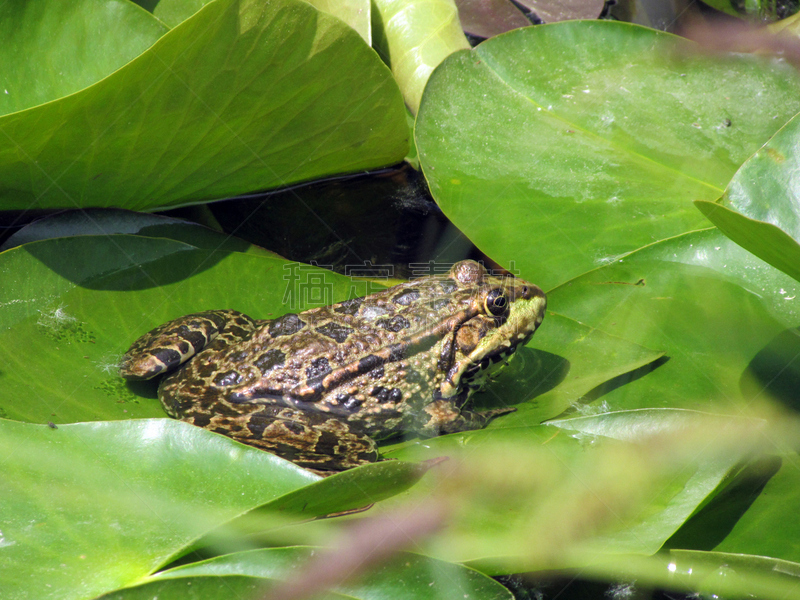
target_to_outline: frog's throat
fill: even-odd
[[[478,372],[512,355],[518,347],[527,343],[542,322],[546,307],[546,297],[537,295],[527,300],[521,299],[515,301],[511,313],[503,324],[486,335],[466,358],[453,365],[442,384],[440,392],[442,398],[449,398],[459,394],[465,381],[472,378]]]

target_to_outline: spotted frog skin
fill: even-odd
[[[485,383],[487,373],[502,364],[530,339],[545,315],[546,295],[536,286],[517,278],[490,276],[479,262],[464,261],[455,264],[447,274],[410,281],[371,295],[270,320],[257,320],[233,310],[215,310],[187,315],[156,328],[135,341],[121,361],[120,374],[129,380],[146,379],[169,373],[160,383],[158,395],[168,415],[266,450],[314,470],[342,470],[380,459],[375,442],[408,430],[427,436],[483,428],[491,418],[515,410],[506,408],[477,412],[463,408],[470,396]]]

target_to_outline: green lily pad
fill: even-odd
[[[7,2],[0,5],[0,38],[5,41],[0,49],[0,61],[4,66],[0,82],[0,115],[5,115],[49,102],[76,92],[101,80],[141,54],[169,30],[165,25],[131,3],[123,0],[76,0],[71,2],[43,1],[32,3]]]
[[[363,170],[401,161],[408,150],[408,133],[402,99],[388,69],[352,28],[298,0],[279,0],[265,4],[256,0],[215,0],[173,28],[138,57],[96,84],[58,100],[0,118],[3,141],[0,145],[0,206],[9,209],[110,206],[141,210],[266,189],[332,174]]]
[[[158,19],[172,28],[189,18],[212,0],[133,0],[143,8],[153,13]]]
[[[370,0],[311,0],[310,4],[314,6],[319,10],[323,11],[335,16],[357,31],[367,44],[371,45],[372,34],[371,31],[371,21],[372,9]]]
[[[210,600],[227,599],[234,595],[241,598],[268,589],[267,585],[272,580],[284,580],[292,577],[298,565],[306,562],[321,550],[307,547],[285,547],[236,553],[159,573],[144,585],[105,596],[105,600],[122,599],[131,600],[185,598],[186,586],[190,584],[202,597]],[[488,577],[466,567],[413,554],[403,553],[387,563],[372,569],[368,573],[354,581],[338,585],[332,592],[334,598],[343,597],[366,600],[384,598],[407,598],[417,600],[460,600],[466,597],[478,600],[510,600],[514,597],[507,589]]]
[[[741,556],[772,557],[776,562],[789,561],[800,563],[799,529],[794,514],[800,495],[800,461],[796,453],[788,447],[795,444],[797,432],[790,429],[788,439],[782,440],[780,434],[767,436],[776,452],[753,463],[740,473],[727,489],[690,519],[666,545],[673,552],[682,549],[711,554],[710,561],[719,560],[715,568],[727,560],[713,558],[716,553],[732,554]],[[746,570],[760,570],[759,565],[750,565]],[[764,575],[768,575],[771,568],[768,564]]]
[[[338,0],[334,2],[327,0],[312,0],[308,3],[320,10],[336,16],[358,32],[366,42],[370,44],[370,9],[369,0]],[[173,27],[190,17],[212,0],[136,0],[137,4],[150,11],[163,22]]]
[[[581,577],[601,579],[605,581],[634,581],[636,589],[658,588],[685,592],[688,597],[753,597],[766,600],[783,600],[797,597],[798,577],[798,563],[761,556],[715,552],[674,550],[669,553],[661,553],[652,557],[630,556],[600,560],[575,571]]]
[[[586,395],[602,384],[646,366],[659,359],[663,353],[628,342],[555,313],[549,313],[546,318],[547,327],[542,327],[527,348],[522,349],[509,368],[511,372],[491,386],[475,400],[479,404],[482,397],[490,397],[497,401],[504,398],[517,399],[517,411],[492,422],[489,426],[499,428],[537,425],[543,421],[559,415],[571,406],[582,401]]]
[[[404,461],[448,456],[451,460],[443,463],[416,487],[389,503],[449,500],[453,515],[448,528],[425,547],[427,552],[441,559],[465,562],[490,574],[578,567],[610,555],[655,553],[719,487],[750,445],[740,438],[724,440],[723,451],[669,452],[668,448],[694,448],[697,437],[705,428],[729,422],[730,418],[680,411],[658,411],[625,411],[614,414],[600,414],[538,426],[483,430],[424,440],[389,454]]]
[[[164,416],[153,382],[130,384],[119,378],[116,366],[120,356],[139,335],[162,323],[187,313],[217,308],[236,308],[256,318],[275,318],[291,310],[301,310],[299,295],[310,289],[321,294],[318,302],[329,303],[347,298],[354,285],[350,279],[322,270],[320,284],[305,282],[303,266],[274,257],[217,250],[199,249],[183,242],[139,236],[115,235],[62,238],[33,243],[0,254],[0,273],[8,285],[0,289],[0,358],[5,366],[0,373],[0,417],[43,423]]]
[[[576,416],[548,421],[546,425],[590,435],[600,435],[623,441],[637,441],[647,437],[672,432],[679,432],[687,428],[695,427],[701,424],[711,431],[731,422],[731,417],[684,409],[668,409],[641,409],[606,413],[587,416]]]
[[[601,385],[652,363],[664,354],[610,335],[549,311],[545,321],[527,347],[518,350],[511,363],[491,385],[474,396],[473,405],[477,410],[511,406],[515,408],[514,412],[495,419],[488,424],[487,429],[529,428],[561,414],[571,406],[588,401],[587,395]],[[437,442],[417,439],[386,444],[381,448],[383,455],[390,458],[402,455],[397,453],[408,447],[437,447]],[[469,431],[447,435],[448,444],[472,439],[476,432]],[[435,458],[434,454],[424,458]]]
[[[264,505],[262,509],[292,515],[316,516],[367,507],[371,504],[392,496],[416,483],[427,472],[427,466],[399,461],[383,461],[337,473]]]
[[[767,599],[779,599],[796,597],[800,579],[800,563],[771,558],[764,556],[718,552],[706,552],[675,550],[670,553],[671,582],[682,584],[692,589],[720,596],[731,596],[741,595],[743,591],[755,597]]]
[[[171,419],[140,420],[75,424],[52,427],[0,420],[0,459],[4,464],[5,485],[0,491],[4,511],[0,519],[0,545],[4,550],[0,567],[5,597],[84,598],[142,582],[144,577],[186,552],[199,537],[215,531],[215,540],[224,540],[227,529],[218,529],[231,519],[260,506],[260,518],[274,527],[293,521],[363,505],[366,498],[375,500],[402,491],[419,479],[425,469],[397,461],[367,466],[324,479],[275,456],[202,429]]]
[[[693,43],[667,34],[623,23],[586,21],[560,23],[512,31],[450,56],[431,76],[420,108],[415,135],[421,164],[435,198],[449,218],[485,252],[506,267],[513,259],[524,276],[547,289],[641,247],[706,225],[690,201],[717,199],[740,165],[800,109],[800,78],[788,65],[743,57],[709,58],[695,55]]]
[[[759,403],[774,399],[797,410],[796,395],[789,390],[796,371],[791,366],[798,349],[793,341],[798,312],[799,284],[725,238],[717,229],[686,234],[642,249],[597,270],[591,271],[549,292],[550,305],[566,316],[644,346],[665,351],[666,361],[650,373],[623,386],[611,388],[591,405],[601,412],[639,408],[699,408],[719,412],[758,411]]]
[[[227,438],[169,419],[64,425],[57,428],[0,420],[0,453],[4,466],[4,485],[0,490],[3,557],[0,568],[6,598],[88,598],[133,583],[168,562],[202,534],[245,511],[316,480],[316,476],[270,454],[235,443]]]
[[[795,117],[781,129],[738,170],[722,196],[714,202],[706,201],[696,201],[697,207],[730,238],[772,265],[795,278],[800,280],[800,187],[796,175],[800,162],[800,118]]]
[[[752,503],[744,514],[734,522],[730,522],[731,529],[723,539],[713,547],[714,551],[742,554],[749,554],[772,557],[800,563],[800,525],[794,517],[793,509],[800,500],[800,460],[796,454],[782,455],[779,470],[771,477],[764,487],[762,492]],[[770,535],[763,534],[770,531]]]

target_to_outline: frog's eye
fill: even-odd
[[[509,304],[508,299],[504,291],[499,288],[492,289],[487,295],[485,302],[485,308],[486,312],[496,317],[504,315],[507,312]]]

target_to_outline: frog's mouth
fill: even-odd
[[[495,349],[486,353],[477,362],[471,357],[458,366],[458,370],[455,374],[456,378],[453,382],[459,392],[466,388],[477,390],[482,387],[490,375],[496,372],[508,363],[518,348],[525,345],[532,337],[533,331],[529,335],[515,343]]]

